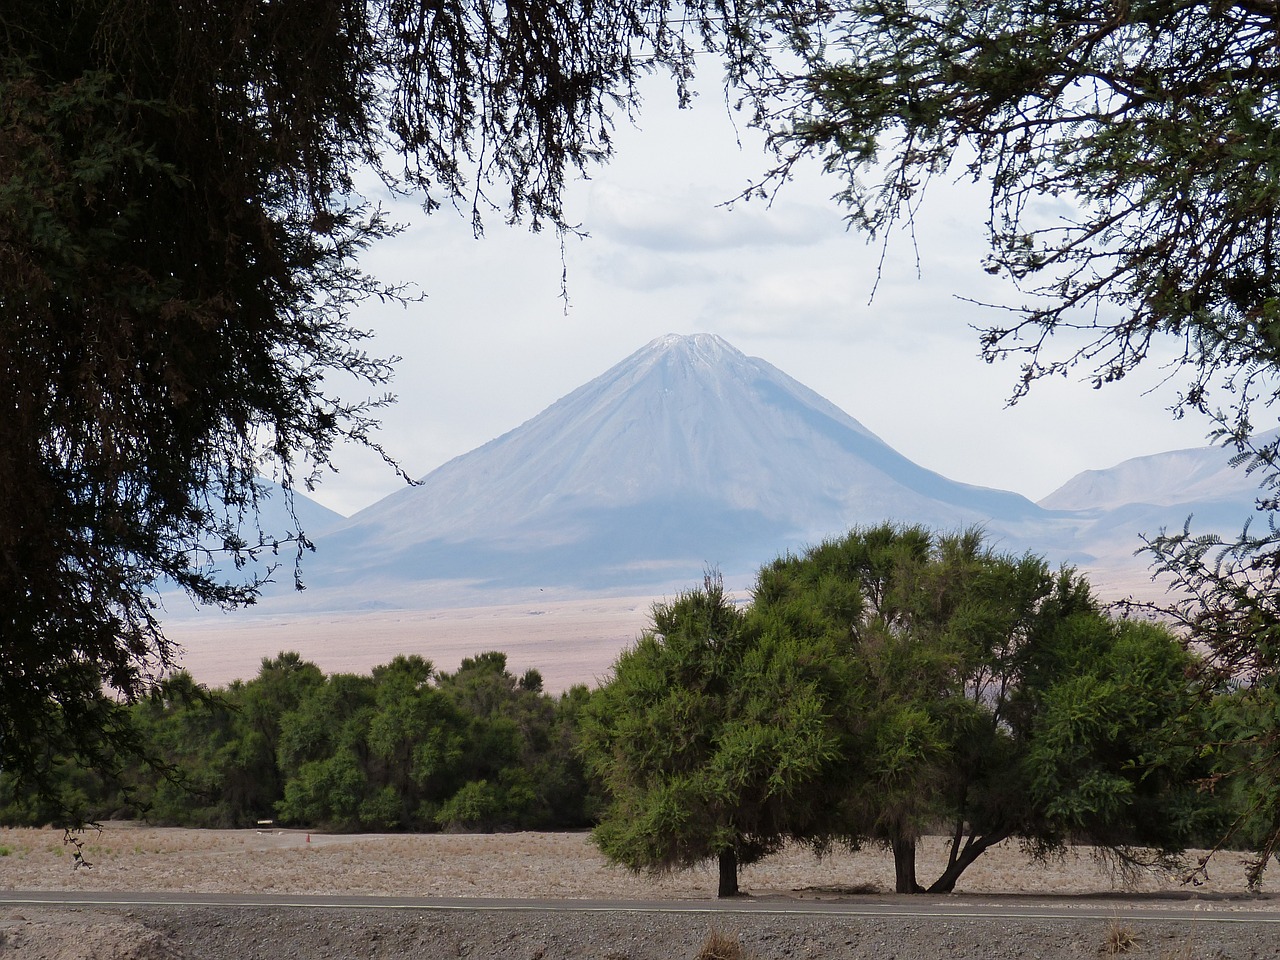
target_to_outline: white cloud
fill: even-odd
[[[981,270],[986,210],[981,188],[935,180],[911,234],[893,234],[886,250],[847,230],[831,197],[838,185],[809,174],[784,188],[772,207],[755,202],[720,208],[769,165],[756,140],[738,134],[710,94],[693,111],[679,112],[652,96],[643,131],[619,131],[617,161],[569,191],[569,217],[580,219],[591,238],[560,240],[492,223],[484,240],[473,240],[468,221],[448,211],[425,219],[415,207],[396,207],[395,215],[414,224],[403,236],[372,251],[367,261],[384,279],[416,281],[428,299],[405,310],[370,304],[356,319],[379,333],[375,349],[404,357],[394,388],[402,403],[387,414],[383,441],[416,476],[514,427],[651,340],[666,333],[718,332],[745,352],[762,357],[831,399],[908,456],[955,479],[1012,489],[1038,499],[1082,469],[1108,466],[1130,456],[1202,444],[1206,424],[1169,418],[1170,390],[1145,395],[1162,377],[1154,365],[1130,382],[1097,392],[1071,378],[1040,385],[1016,409],[1005,408],[1017,376],[1016,364],[983,364],[973,326],[996,322],[1001,316],[956,298],[1017,302],[1017,293]],[[340,475],[326,482],[321,501],[348,514],[397,488],[397,479],[375,459],[339,451]],[[561,268],[567,268],[569,305],[561,297]]]
[[[833,212],[805,204],[782,204],[772,209],[761,201],[741,201],[727,206],[703,189],[688,187],[660,192],[644,190],[625,190],[616,185],[593,182],[587,196],[588,223],[591,234],[600,240],[653,252],[698,253],[763,247],[794,246],[806,247],[818,243],[840,220]]]

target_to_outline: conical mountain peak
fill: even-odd
[[[718,335],[703,333],[683,335],[673,333],[657,338],[636,353],[633,357],[650,356],[656,358],[666,356],[674,356],[694,361],[700,361],[710,364],[722,363],[729,359],[747,360],[746,356]]]
[[[606,403],[621,392],[634,389],[646,390],[659,389],[669,391],[681,384],[708,383],[719,378],[732,380],[752,376],[753,366],[763,361],[754,361],[719,336],[711,334],[669,334],[652,341],[601,375],[565,397],[546,412],[585,402],[591,404]]]
[[[709,563],[730,572],[751,570],[778,554],[859,524],[900,519],[952,528],[1002,517],[1018,522],[1040,511],[1021,496],[954,483],[907,460],[839,408],[761,359],[749,357],[715,334],[671,335],[658,338],[510,432],[442,466],[413,488],[400,491],[352,517],[322,548],[341,558],[333,579],[358,580],[375,556],[382,570],[410,580],[462,580],[509,585],[532,582],[597,588],[694,580]]]

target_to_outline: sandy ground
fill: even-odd
[[[344,672],[365,673],[401,654],[417,654],[433,662],[438,669],[453,671],[464,658],[493,649],[507,653],[510,670],[518,675],[533,666],[543,674],[545,689],[555,694],[578,682],[594,686],[604,678],[621,650],[633,643],[647,626],[654,598],[645,596],[574,601],[540,602],[442,610],[264,617],[246,611],[212,617],[175,619],[165,627],[169,637],[181,647],[181,663],[199,682],[212,687],[257,675],[262,658],[294,650],[327,673]]]
[[[424,835],[323,834],[269,829],[230,831],[151,828],[127,823],[111,823],[82,835],[84,857],[92,866],[73,870],[73,851],[57,830],[0,829],[0,888],[15,890],[104,890],[399,895],[470,897],[594,899],[694,899],[714,896],[715,876],[709,868],[659,876],[637,875],[606,863],[583,833],[438,834]],[[1016,844],[1005,844],[987,853],[964,874],[956,892],[1067,895],[1133,893],[1208,897],[1244,893],[1243,868],[1238,854],[1222,854],[1211,866],[1209,883],[1191,889],[1166,872],[1124,878],[1084,849],[1040,865],[1024,856]],[[893,861],[882,850],[839,851],[819,860],[805,849],[791,849],[741,871],[743,889],[758,894],[835,891],[892,892]],[[919,871],[922,882],[940,871],[943,843],[932,839],[922,844]]]
[[[752,911],[707,915],[655,911],[530,913],[506,910],[412,910],[265,907],[151,906],[54,908],[30,905],[0,908],[0,957],[21,960],[258,960],[367,957],[379,960],[428,960],[473,957],[488,960],[895,960],[1096,960],[1118,944],[1132,960],[1275,960],[1280,951],[1266,923],[1199,923],[1196,911],[1210,903],[1247,922],[1251,908],[1276,907],[1276,897],[1245,895],[1238,857],[1218,860],[1210,883],[1190,893],[1168,874],[1121,879],[1084,850],[1046,864],[1034,864],[1009,845],[989,852],[968,872],[948,904],[1053,894],[1059,908],[1105,901],[1109,919],[1042,917],[1006,920],[948,914],[933,918],[848,918]],[[50,830],[0,829],[0,890],[38,890],[349,894],[562,899],[708,899],[716,881],[709,869],[657,877],[637,876],[604,863],[585,834],[417,835],[333,835],[269,829],[233,831],[161,829],[114,822],[82,836],[87,866],[77,869],[62,833]],[[881,851],[841,852],[819,861],[803,850],[791,850],[742,871],[743,888],[754,897],[833,898],[892,889],[892,862]],[[1125,907],[1133,902],[1181,907],[1179,919],[1141,922],[1126,920]],[[921,877],[937,869],[942,844],[936,840],[923,846]],[[711,937],[724,936],[737,952],[706,953]]]

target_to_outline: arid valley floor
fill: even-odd
[[[819,861],[805,850],[791,850],[744,870],[742,911],[731,913],[674,914],[662,911],[554,913],[197,907],[56,908],[26,904],[0,908],[0,956],[39,960],[246,960],[258,957],[488,957],[503,960],[694,958],[712,930],[728,934],[755,960],[787,957],[922,960],[957,957],[1058,959],[1096,957],[1119,939],[1133,957],[1160,960],[1280,957],[1280,930],[1271,924],[1198,920],[1205,907],[1229,911],[1237,921],[1248,921],[1251,912],[1278,906],[1273,896],[1245,893],[1239,856],[1224,854],[1211,867],[1209,884],[1189,889],[1168,873],[1124,878],[1082,850],[1042,864],[1029,860],[1012,844],[985,855],[964,877],[959,892],[937,899],[938,918],[782,916],[770,907],[782,901],[852,898],[892,901],[892,863],[881,851],[839,852]],[[273,829],[230,831],[161,829],[114,823],[83,836],[87,868],[73,869],[72,848],[53,830],[0,830],[0,890],[155,891],[302,894],[369,894],[456,898],[551,898],[565,901],[606,899],[711,902],[715,876],[703,869],[659,877],[637,876],[605,863],[584,834],[404,835],[332,835]],[[958,907],[1041,902],[1052,896],[1055,916],[1008,920],[960,917]],[[1154,904],[1178,909],[1180,919],[1158,923],[1128,919],[1129,911]],[[1106,920],[1069,917],[1081,904],[1106,904]],[[921,876],[939,862],[941,843],[933,842],[922,851]]]

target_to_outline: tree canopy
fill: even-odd
[[[636,870],[664,871],[716,860],[719,871],[718,896],[738,894],[738,866],[754,863],[795,837],[809,834],[833,806],[827,789],[839,751],[839,734],[829,722],[827,707],[836,673],[816,642],[804,645],[777,630],[755,630],[715,577],[708,577],[703,586],[653,607],[653,627],[617,659],[611,676],[589,703],[582,725],[582,748],[589,770],[602,781],[611,798],[592,837],[607,857]]]
[[[263,660],[257,677],[210,691],[201,687],[183,670],[165,678],[146,696],[128,707],[134,730],[142,742],[142,757],[121,757],[114,770],[88,766],[70,756],[58,757],[51,774],[52,788],[42,794],[25,789],[14,775],[0,770],[0,823],[37,825],[126,818],[199,827],[244,827],[266,818],[309,827],[345,830],[473,830],[581,828],[590,824],[589,812],[598,800],[575,754],[576,720],[589,694],[581,687],[554,698],[540,690],[534,670],[519,679],[509,672],[501,652],[465,659],[457,671],[443,674],[418,655],[399,656],[365,674],[325,674],[293,652]]]
[[[1017,359],[1016,400],[1042,378],[1082,370],[1098,387],[1119,380],[1172,346],[1168,375],[1181,389],[1171,413],[1206,415],[1218,439],[1236,450],[1235,464],[1257,475],[1264,522],[1248,524],[1236,538],[1185,528],[1147,532],[1145,542],[1155,576],[1171,589],[1159,612],[1182,626],[1206,656],[1206,691],[1225,679],[1242,684],[1252,721],[1222,719],[1211,740],[1245,747],[1261,813],[1280,786],[1280,765],[1271,758],[1280,730],[1275,723],[1276,664],[1270,636],[1276,631],[1280,559],[1280,434],[1273,419],[1280,390],[1280,54],[1280,9],[1275,2],[1196,0],[1002,0],[981,5],[949,0],[853,0],[792,34],[799,68],[776,74],[760,86],[761,117],[782,160],[775,174],[784,177],[803,156],[816,156],[841,183],[839,196],[855,226],[883,237],[897,225],[914,224],[929,185],[945,177],[969,178],[988,189],[988,251],[981,266],[1011,284],[979,341],[986,360]],[[1280,818],[1271,819],[1257,862],[1259,870],[1280,846]]]
[[[988,359],[1012,354],[1023,359],[1020,393],[1033,381],[1085,363],[1098,384],[1120,379],[1147,356],[1156,337],[1175,336],[1184,346],[1179,362],[1191,373],[1183,404],[1211,410],[1210,384],[1233,387],[1245,408],[1255,395],[1271,396],[1264,373],[1280,360],[1272,330],[1280,313],[1280,290],[1276,287],[1280,171],[1277,11],[1274,3],[1140,0],[1130,2],[1014,0],[978,5],[951,0],[884,2],[846,2],[823,24],[822,43],[807,44],[803,71],[780,78],[768,91],[782,98],[767,120],[786,159],[813,152],[843,181],[842,195],[854,224],[877,233],[911,217],[931,179],[950,173],[985,182],[990,190],[988,271],[1012,278],[1027,300],[1010,305],[1016,321],[986,329],[981,340]],[[1051,342],[1052,333],[1083,333]]]
[[[1120,850],[1131,847],[1180,848],[1207,826],[1210,806],[1199,797],[1195,742],[1190,725],[1197,702],[1185,676],[1193,660],[1170,633],[1152,625],[1117,621],[1104,615],[1081,578],[1067,569],[1053,575],[1038,556],[1004,556],[991,550],[976,531],[943,536],[918,527],[886,525],[852,531],[795,556],[784,556],[760,571],[752,606],[753,616],[784,623],[802,646],[804,637],[827,636],[845,665],[840,697],[825,706],[843,731],[839,823],[833,832],[849,842],[881,842],[893,852],[899,893],[926,890],[916,877],[916,845],[920,837],[939,830],[950,839],[946,865],[927,890],[949,893],[964,870],[994,844],[1016,837],[1040,850],[1054,849],[1070,838]]]
[[[1140,847],[1172,853],[1220,826],[1221,806],[1199,787],[1215,768],[1200,744],[1202,714],[1192,657],[1168,631],[1153,624],[1112,619],[1101,611],[1084,580],[1069,570],[1051,573],[1039,557],[998,555],[977,532],[941,536],[922,528],[889,524],[858,530],[762,567],[748,607],[738,610],[715,581],[654,608],[653,628],[619,657],[612,675],[587,707],[581,742],[586,760],[611,797],[593,837],[607,856],[634,869],[667,870],[718,860],[721,895],[737,892],[736,869],[795,841],[823,850],[834,844],[881,843],[893,852],[898,892],[951,892],[962,873],[993,845],[1015,837],[1042,854],[1072,842],[1091,842],[1132,860]],[[920,837],[940,832],[950,841],[945,866],[927,885],[916,878],[916,850]]]
[[[756,56],[746,10],[715,0],[542,4],[457,0],[427,5],[388,0],[304,0],[173,3],[150,0],[12,0],[0,9],[0,584],[0,768],[36,775],[60,749],[102,757],[130,739],[116,698],[139,697],[173,662],[156,613],[156,588],[175,584],[200,603],[240,604],[255,598],[257,575],[237,575],[250,558],[306,549],[305,530],[258,530],[255,517],[264,475],[281,483],[284,497],[321,478],[341,440],[379,448],[372,433],[391,367],[365,352],[365,334],[351,324],[351,309],[364,299],[406,294],[360,271],[358,252],[395,229],[356,190],[365,173],[433,208],[450,202],[468,211],[478,232],[487,214],[563,229],[560,195],[567,176],[609,156],[612,123],[635,108],[635,79],[651,69],[669,70],[682,94],[695,48],[714,42],[742,65]],[[369,401],[341,402],[334,384],[347,375],[365,383]]]

